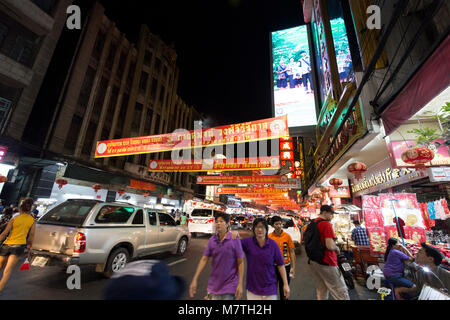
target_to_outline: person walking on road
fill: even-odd
[[[14,268],[25,251],[27,244],[27,236],[28,238],[28,250],[31,250],[35,229],[35,220],[31,214],[32,207],[34,201],[30,198],[25,198],[20,205],[20,213],[17,217],[12,218],[0,236],[0,243],[9,234],[7,238],[0,249],[0,271],[4,268],[3,275],[0,281],[0,293],[3,291],[12,274]]]
[[[284,259],[286,273],[288,284],[290,284],[290,279],[295,277],[295,246],[290,235],[282,230],[283,222],[282,218],[278,216],[272,217],[272,224],[274,228],[273,232],[269,234],[269,238],[276,242]],[[287,300],[284,295],[283,286],[283,282],[280,274],[276,268],[279,290],[280,300]]]
[[[277,277],[275,269],[277,268],[281,277],[283,285],[283,292],[285,299],[289,298],[290,291],[283,259],[279,248],[276,242],[268,237],[268,222],[263,218],[256,218],[253,223],[253,230],[254,236],[242,240],[242,244],[247,260],[247,300],[277,300]]]
[[[185,211],[181,217],[181,219],[180,223],[182,227],[187,227],[187,216]]]
[[[197,288],[197,281],[200,274],[211,258],[212,260],[212,270],[209,278],[207,290],[208,294],[206,299],[211,300],[239,300],[242,298],[243,286],[244,264],[243,260],[244,255],[240,239],[231,234],[229,222],[230,218],[228,214],[222,213],[217,213],[215,220],[217,234],[211,237],[209,241],[203,256],[200,261],[190,286],[189,291],[191,299],[196,294]]]
[[[330,292],[335,300],[350,300],[347,288],[343,276],[338,267],[337,260],[337,255],[340,251],[335,242],[336,237],[332,226],[330,222],[333,218],[334,212],[332,208],[327,205],[323,205],[320,209],[320,213],[319,217],[310,223],[305,233],[305,248],[309,259],[308,263],[317,284],[316,291],[318,300],[328,300]]]

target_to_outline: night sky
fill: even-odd
[[[178,93],[184,101],[206,115],[208,127],[268,118],[272,117],[271,97],[270,32],[304,24],[300,0],[202,0],[186,1],[164,0],[102,0],[107,16],[117,23],[119,30],[126,33],[129,40],[135,42],[139,33],[141,24],[147,24],[153,34],[160,36],[167,45],[174,41],[178,57],[178,66],[180,70]]]

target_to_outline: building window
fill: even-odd
[[[4,41],[7,35],[8,31],[8,27],[2,23],[0,21],[0,46],[4,45],[3,44],[3,40]]]
[[[158,58],[155,59],[155,64],[154,68],[155,74],[159,74],[160,73],[161,65],[161,60]]]
[[[104,45],[105,45],[106,35],[104,32],[100,31],[97,36],[93,51],[93,57],[98,60],[100,60]]]
[[[127,82],[127,86],[130,87],[131,87],[134,75],[136,68],[136,62],[132,61],[130,66],[128,74]]]
[[[121,137],[123,133],[123,124],[124,122],[126,117],[129,100],[129,95],[124,95],[121,108],[120,111],[116,126],[116,137]]]
[[[140,124],[142,116],[143,106],[142,104],[138,103],[137,103],[135,107],[133,120],[131,130],[137,132],[135,133],[139,133]]]
[[[156,121],[155,126],[156,130],[155,134],[159,134],[161,132],[160,129],[161,131],[160,124],[161,126],[160,122],[161,118],[159,114],[158,113],[156,117]]]
[[[151,126],[153,115],[153,111],[150,109],[147,110],[147,115],[145,121],[144,131],[144,135],[149,135],[151,134],[150,129],[151,131]]]
[[[114,116],[115,111],[115,107],[117,103],[119,92],[119,88],[115,86],[112,93],[109,103],[109,105],[107,113],[105,119],[105,126],[110,127],[112,126],[112,124]]]
[[[122,51],[120,55],[120,57],[118,69],[118,76],[122,76],[124,72],[125,68],[126,60],[126,56],[125,52]]]
[[[0,13],[0,46],[1,44],[0,52],[12,59],[28,67],[31,67],[35,59],[37,46],[40,38],[7,16]]]
[[[160,95],[159,100],[160,104],[162,105],[164,101],[165,89],[165,88],[166,87],[162,86],[160,91]]]
[[[93,115],[98,116],[101,114],[106,94],[108,84],[108,80],[104,77],[102,77],[99,90],[97,93],[93,110]]]
[[[5,122],[12,104],[12,101],[5,99],[0,97],[0,128],[3,128]]]
[[[34,54],[35,45],[34,41],[28,39],[21,35],[18,35],[15,40],[15,43],[9,55],[10,58],[22,64],[27,66],[31,66],[31,61]]]
[[[78,100],[78,105],[84,107],[82,108],[86,108],[88,104],[93,84],[96,71],[92,68],[90,67],[89,66],[85,75],[84,82],[82,86]]]
[[[38,6],[42,10],[49,15],[52,15],[53,11],[55,7],[56,1],[54,0],[31,0],[34,4]]]
[[[151,94],[151,98],[153,102],[156,100],[157,90],[158,84],[158,80],[155,78],[153,78],[152,83]]]
[[[98,124],[94,122],[90,122],[86,133],[85,140],[83,145],[82,154],[86,155],[90,155],[94,142],[96,132]],[[79,132],[76,134],[79,135]]]
[[[145,65],[150,67],[151,65],[152,56],[152,52],[148,50],[146,50],[144,58],[144,63]]]
[[[117,50],[117,45],[115,44],[111,44],[106,63],[106,68],[109,70],[111,70],[113,66],[114,62],[115,54]]]
[[[146,89],[148,80],[148,74],[146,72],[142,72],[140,81],[139,88],[140,93],[145,94]]]
[[[73,153],[75,150],[76,145],[77,141],[81,128],[83,120],[83,118],[77,115],[74,115],[73,117],[64,147],[69,150]]]

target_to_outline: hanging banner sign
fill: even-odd
[[[188,130],[179,130],[173,133],[149,136],[102,141],[97,142],[95,158],[100,158],[120,156],[152,153],[205,147],[265,140],[274,139],[285,137],[289,135],[287,120],[287,116],[280,117],[243,123],[212,128],[187,131]]]
[[[248,195],[249,194],[281,194],[286,193],[290,190],[286,189],[276,189],[272,187],[219,187],[221,188],[217,188],[217,194],[238,194],[236,193]]]
[[[142,181],[131,179],[130,178],[130,182],[129,187],[131,188],[145,190],[151,191],[155,191],[157,190],[157,186],[154,184]]]
[[[275,184],[274,188],[279,189],[302,189],[301,180],[300,178],[295,178],[293,179],[288,179],[288,182],[284,184],[276,185]]]
[[[203,185],[229,185],[252,184],[266,185],[277,184],[283,184],[288,182],[288,178],[285,176],[272,175],[272,176],[269,175],[265,176],[198,176],[196,183]]]
[[[273,199],[271,200],[289,200],[288,194],[286,193],[284,194],[263,194],[259,195],[251,194],[238,194],[236,195],[240,198],[248,199],[261,200]]]
[[[194,161],[189,160],[179,164],[174,163],[172,160],[152,160],[149,164],[148,171],[155,172],[185,172],[230,171],[242,171],[262,169],[279,169],[279,156],[273,157],[246,158],[232,159],[219,159],[201,160],[197,164],[195,159]]]

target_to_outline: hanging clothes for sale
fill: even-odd
[[[444,198],[440,200],[442,207],[443,207],[445,220],[450,218],[450,209],[449,211],[447,200]]]
[[[430,202],[426,205],[428,206],[428,210],[430,219],[436,220],[434,219],[436,219],[436,215],[435,211],[434,204],[433,202]]]
[[[430,221],[428,213],[428,207],[426,203],[419,203],[419,206],[422,216],[426,230],[430,230],[431,229],[430,225]]]
[[[445,214],[444,209],[442,205],[440,200],[435,200],[437,201],[434,201],[435,214],[436,218],[437,219],[441,220],[445,220]]]

